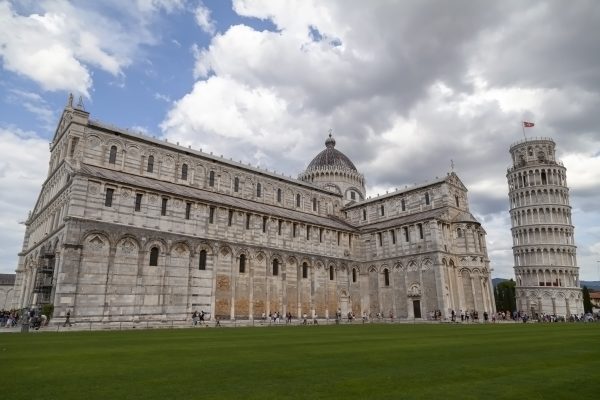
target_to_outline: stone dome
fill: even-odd
[[[327,168],[337,168],[343,170],[350,170],[356,172],[358,171],[355,166],[349,158],[341,152],[335,149],[335,140],[330,133],[329,136],[325,142],[326,149],[322,151],[311,161],[306,170],[306,172]]]

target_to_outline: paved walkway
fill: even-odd
[[[122,330],[145,329],[177,329],[186,328],[190,329],[213,328],[217,327],[215,321],[208,321],[201,325],[192,326],[191,321],[145,321],[136,323],[131,322],[113,323],[108,324],[84,322],[74,322],[71,327],[63,327],[62,324],[50,324],[37,330],[29,329],[29,333],[52,332],[84,331]],[[223,320],[219,321],[220,326],[224,328],[243,327],[270,327],[275,328],[289,326],[303,326],[302,320],[294,319],[291,324],[286,324],[285,320],[277,323],[259,320]],[[451,321],[439,320],[422,320],[374,319],[364,323],[360,318],[353,321],[343,320],[337,324],[342,325],[383,324],[451,324]],[[18,333],[22,331],[21,325],[10,328],[0,328],[0,333]],[[335,319],[318,319],[318,325],[336,325]],[[454,323],[465,325],[482,324],[485,322],[459,322]],[[509,320],[495,322],[500,324],[509,323],[515,323],[515,321]],[[310,319],[307,326],[315,326]],[[486,322],[490,324],[493,322]]]

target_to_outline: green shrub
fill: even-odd
[[[41,312],[42,314],[47,316],[47,317],[49,321],[52,317],[54,309],[54,305],[52,304],[46,304],[42,306]]]

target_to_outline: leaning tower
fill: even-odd
[[[534,138],[517,142],[510,147],[513,165],[507,172],[512,230],[517,309],[534,317],[538,314],[553,314],[559,316],[583,313],[582,292],[579,286],[579,270],[576,260],[576,252],[566,176],[566,169],[555,157],[555,142],[549,138]]]

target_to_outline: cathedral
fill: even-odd
[[[204,311],[210,319],[251,320],[276,312],[297,317],[333,318],[336,313],[374,316],[378,313],[398,319],[428,319],[437,311],[447,319],[453,311],[476,311],[480,314],[495,312],[484,228],[470,212],[466,188],[454,171],[429,182],[368,199],[365,193],[365,179],[350,159],[338,150],[330,133],[324,148],[295,179],[200,151],[122,129],[91,119],[81,104],[73,105],[72,96],[63,112],[50,147],[48,174],[28,219],[15,282],[15,307],[27,307],[54,304],[54,323],[62,323],[69,311],[71,321],[106,326],[113,324],[189,324],[193,311]]]

